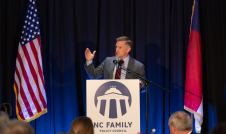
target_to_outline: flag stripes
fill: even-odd
[[[20,113],[19,113],[22,119],[26,119],[38,112],[38,113],[42,111],[42,110],[46,108],[46,99],[44,86],[44,82],[42,70],[40,61],[41,61],[39,54],[41,53],[40,50],[39,38],[37,38],[30,42],[29,42],[25,45],[19,45],[18,53],[16,61],[16,66],[15,81],[16,91],[18,94],[18,98],[19,103],[17,103],[18,110],[22,108],[21,107],[26,109],[25,112],[25,116]]]

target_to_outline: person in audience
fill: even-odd
[[[70,134],[94,134],[94,129],[92,120],[88,117],[84,116],[83,116],[76,118],[72,123],[69,133]]]
[[[6,128],[9,121],[9,117],[8,114],[4,113],[6,112],[0,111],[0,132],[1,132]]]
[[[23,121],[21,121],[14,119],[15,120],[10,120],[7,126],[7,127],[3,133],[4,134],[35,134],[33,129],[30,125],[30,124]]]
[[[168,123],[170,130],[170,134],[192,134],[192,120],[189,114],[183,111],[178,111],[174,113],[170,116]]]

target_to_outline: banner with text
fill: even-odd
[[[94,126],[95,134],[137,134],[140,130],[140,95],[139,80],[87,80],[86,83],[87,89],[86,93],[87,103],[87,116],[91,118],[93,122]]]

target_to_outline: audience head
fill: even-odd
[[[94,129],[92,120],[88,117],[84,116],[80,116],[82,117],[79,117],[73,121],[71,126],[69,134],[94,134]]]
[[[226,123],[220,123],[212,130],[211,134],[226,134]]]
[[[168,123],[170,130],[170,134],[181,134],[186,133],[186,134],[192,131],[192,120],[189,114],[183,111],[178,111],[174,113],[170,116]]]
[[[31,124],[22,121],[16,120],[10,120],[8,124],[7,129],[6,129],[4,134],[35,134],[33,128],[29,125]]]
[[[4,113],[6,112],[0,111],[0,132],[1,132],[6,128],[9,121],[9,117],[8,114]]]

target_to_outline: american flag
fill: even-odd
[[[195,122],[195,129],[197,133],[201,133],[201,127],[203,120],[203,108],[202,79],[202,63],[201,46],[201,42],[199,16],[199,0],[194,0],[193,5],[192,17],[190,18],[192,19],[191,24],[191,29],[189,41],[187,50],[186,69],[185,93],[184,104],[184,108],[190,112],[194,114]]]
[[[30,121],[35,119],[47,112],[47,102],[45,89],[45,85],[43,73],[42,62],[41,48],[40,31],[38,13],[36,4],[36,0],[29,0],[23,27],[20,39],[18,48],[18,52],[16,60],[16,67],[15,74],[14,89],[16,97],[16,110],[17,118],[21,120]]]

